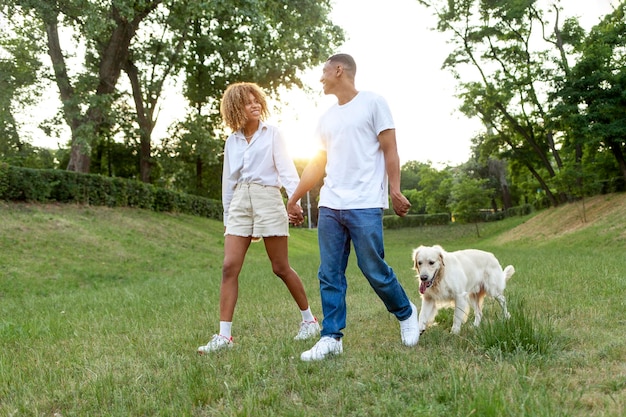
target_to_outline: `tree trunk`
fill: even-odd
[[[127,74],[132,87],[134,101],[137,114],[137,119],[140,129],[140,157],[139,164],[141,181],[148,184],[151,180],[151,169],[152,165],[151,156],[151,135],[155,124],[152,118],[152,108],[147,111],[144,105],[143,96],[139,79],[138,70],[132,61],[127,61],[124,69]]]
[[[556,174],[552,166],[540,144],[535,140],[532,128],[528,131],[512,116],[500,101],[496,101],[495,106],[510,124],[510,125],[526,142],[538,157],[543,166],[551,177],[554,177]]]
[[[501,192],[502,190],[503,205],[505,210],[510,208],[513,207],[512,199],[509,188],[507,183],[503,183]]]
[[[45,23],[47,37],[48,53],[51,60],[57,86],[63,107],[64,120],[70,128],[72,145],[70,159],[67,169],[71,171],[84,172],[89,172],[90,158],[88,151],[84,149],[85,144],[78,135],[78,129],[82,122],[82,118],[78,104],[74,101],[74,90],[68,74],[64,56],[60,45],[57,20],[58,15],[47,15]]]
[[[203,171],[203,162],[201,156],[198,155],[196,159],[196,194],[199,195],[205,195],[203,194],[202,193],[203,183],[202,179]]]
[[[140,83],[139,70],[133,61],[129,59],[124,63],[123,68],[127,74],[132,87],[133,97],[135,105],[137,120],[140,130],[140,160],[139,164],[141,181],[146,183],[151,182],[151,170],[152,166],[151,145],[151,138],[154,127],[156,123],[155,112],[158,100],[161,94],[166,77],[173,71],[176,58],[184,46],[185,35],[183,34],[175,46],[173,55],[169,59],[169,63],[163,71],[162,78],[158,79],[152,74],[151,84],[145,88],[148,92],[145,96],[144,101],[144,92]]]
[[[536,169],[522,157],[519,161],[524,164],[527,168],[533,177],[538,181],[542,188],[546,193],[546,195],[550,201],[552,207],[557,207],[559,204],[559,200],[553,194],[545,181]],[[514,145],[508,138],[504,137],[505,142],[506,142],[514,153],[517,153],[517,149]]]
[[[99,81],[96,88],[96,96],[105,97],[115,92],[115,88],[121,72],[122,66],[127,62],[129,47],[139,24],[162,1],[156,1],[146,4],[144,10],[137,10],[131,22],[121,15],[114,5],[111,9],[111,19],[115,24],[110,37],[101,50],[99,70]],[[89,146],[97,136],[101,133],[107,107],[111,104],[106,100],[95,100],[96,103],[91,105],[86,113],[86,117],[78,122],[72,132],[71,154],[68,169],[85,173],[89,172],[90,165]],[[89,129],[81,129],[82,132],[90,132],[87,134],[83,133],[79,136],[77,132],[79,126],[89,124]],[[57,84],[62,91],[62,80],[57,79]],[[57,52],[62,52],[59,47]],[[58,35],[56,40],[58,44]]]

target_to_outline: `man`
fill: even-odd
[[[321,360],[329,356],[343,353],[342,332],[346,325],[346,295],[347,283],[345,274],[352,241],[360,269],[386,307],[400,322],[402,343],[414,347],[419,341],[418,316],[415,305],[411,303],[393,271],[384,259],[382,224],[383,209],[388,208],[388,195],[390,194],[394,211],[398,216],[406,216],[411,204],[402,194],[400,188],[400,170],[393,118],[385,100],[372,92],[359,92],[355,86],[356,63],[350,55],[338,54],[330,57],[325,63],[321,80],[324,93],[336,95],[338,101],[320,119],[317,130],[320,141],[320,151],[309,163],[302,174],[299,184],[287,203],[290,221],[296,224],[302,223],[302,209],[295,203],[326,174],[319,201],[318,236],[321,262],[318,273],[323,313],[321,338],[311,349],[302,353],[301,359],[305,361]]]

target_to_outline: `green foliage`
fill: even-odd
[[[438,30],[449,34],[451,43],[455,48],[443,64],[460,80],[459,94],[463,101],[461,109],[468,117],[480,117],[487,128],[476,143],[476,154],[485,159],[491,156],[510,162],[509,167],[515,177],[528,179],[530,184],[512,183],[525,193],[524,198],[529,202],[537,197],[536,190],[541,189],[541,204],[558,205],[589,190],[600,191],[598,186],[620,175],[626,180],[624,137],[624,62],[623,52],[625,27],[623,2],[586,36],[576,18],[562,18],[569,5],[565,2],[552,6],[533,1],[466,0],[461,2],[442,0],[421,0],[438,15]],[[617,163],[612,169],[602,170],[581,166],[588,161],[607,153],[613,155]],[[478,71],[476,78],[466,76],[468,64]],[[568,171],[575,166],[578,176]],[[505,201],[503,206],[508,207],[515,203]]]
[[[625,3],[621,2],[616,8],[591,30],[589,35],[580,46],[582,55],[572,70],[571,75],[560,84],[561,88],[552,94],[560,100],[552,112],[561,118],[562,127],[567,134],[567,146],[576,151],[576,158],[569,164],[572,171],[559,179],[576,191],[577,196],[593,194],[602,188],[602,184],[615,177],[622,177],[622,189],[626,183],[626,148],[624,138],[626,134],[626,123],[623,116],[626,111],[626,98],[623,93],[626,88],[626,59],[622,53],[626,45]],[[607,154],[614,159],[614,163],[598,165],[597,162],[605,159]]]
[[[431,168],[431,164],[428,164],[416,161],[409,161],[402,165],[401,170],[401,182],[403,189],[407,189],[409,190],[414,189],[418,190],[420,185],[420,179],[421,175]]]
[[[90,172],[93,174],[98,174],[111,177],[117,177],[133,179],[140,178],[137,147],[127,143],[120,143],[108,138],[95,141],[93,148],[92,146]]]
[[[402,194],[410,201],[411,205],[409,212],[409,214],[425,214],[426,210],[426,205],[422,199],[423,193],[415,189],[403,189]]]
[[[490,197],[494,191],[485,187],[488,181],[487,179],[474,179],[465,177],[461,177],[455,183],[452,188],[450,196],[451,201],[450,204],[455,221],[464,222],[474,222],[478,220],[479,216],[479,211],[489,206]]]
[[[422,165],[419,171],[419,185],[420,199],[425,206],[426,213],[432,214],[436,213],[449,212],[448,202],[453,182],[453,170],[448,168],[442,170],[438,170],[433,167]]]
[[[55,170],[40,170],[8,166],[4,163],[4,168],[0,170],[0,199],[12,201],[75,203],[97,206],[118,207],[130,207],[163,211],[184,213],[217,219],[221,219],[223,209],[220,201],[203,198],[157,187],[137,181],[114,177],[108,177],[92,174],[82,174],[69,171]]]
[[[10,166],[7,163],[0,160],[0,197],[6,194],[10,184],[9,173]]]
[[[122,136],[124,145],[136,153],[141,180],[149,183],[153,164],[151,136],[158,114],[158,104],[170,79],[180,76],[184,79],[184,94],[194,112],[206,122],[210,131],[218,129],[215,115],[219,113],[219,98],[229,83],[240,80],[255,81],[272,92],[302,85],[300,78],[303,71],[322,62],[344,39],[343,31],[330,20],[331,4],[329,0],[276,1],[272,0],[230,2],[209,0],[176,2],[123,0],[111,2],[73,0],[57,3],[5,0],[0,9],[0,17],[8,29],[2,31],[0,46],[11,46],[14,60],[0,61],[0,86],[7,79],[25,79],[24,86],[31,85],[45,77],[33,69],[46,68],[28,61],[47,53],[52,61],[53,75],[62,100],[61,116],[45,122],[45,131],[53,131],[57,123],[67,123],[72,135],[68,169],[95,173],[113,169],[111,160],[91,171],[90,149],[105,145],[110,146],[114,137]],[[15,85],[0,101],[0,135],[17,134],[9,105],[17,97]],[[128,84],[121,86],[117,83],[124,73],[128,78]],[[71,33],[70,44],[60,34]],[[70,65],[78,65],[83,69],[76,71]],[[73,55],[73,63],[65,58]]]
[[[187,193],[215,199],[221,199],[221,181],[224,141],[213,127],[218,122],[208,123],[204,116],[196,114],[187,117],[184,121],[171,127],[169,137],[164,140],[157,152],[155,159],[161,168],[161,174],[156,183],[160,185],[172,188]]]

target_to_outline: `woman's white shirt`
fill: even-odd
[[[239,183],[252,183],[280,188],[284,186],[289,198],[295,190],[299,182],[299,177],[294,163],[288,152],[286,143],[280,131],[277,127],[267,124],[261,121],[258,129],[248,143],[241,131],[234,132],[226,140],[224,151],[224,160],[222,182],[222,200],[224,212],[224,225],[226,225],[228,213],[235,187]]]

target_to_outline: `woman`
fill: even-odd
[[[263,91],[255,83],[236,83],[227,88],[221,102],[221,114],[225,123],[233,132],[228,138],[225,145],[222,185],[222,196],[225,228],[224,255],[220,293],[220,329],[207,344],[198,348],[198,353],[202,354],[233,346],[233,340],[231,332],[233,315],[238,295],[238,279],[246,254],[251,242],[263,239],[274,274],[281,278],[300,309],[301,319],[299,331],[294,339],[303,340],[316,336],[320,330],[317,319],[312,315],[301,279],[290,266],[288,259],[289,220],[280,190],[283,186],[290,197],[298,184],[299,178],[294,164],[288,155],[285,143],[278,129],[264,122],[269,113]]]

